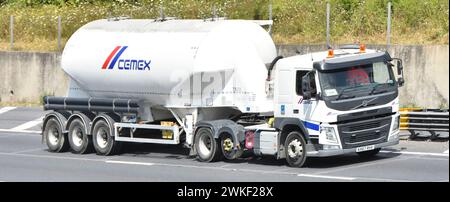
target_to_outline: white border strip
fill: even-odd
[[[402,154],[412,155],[427,156],[436,156],[445,157],[449,157],[449,154],[447,153],[434,153],[418,152],[410,152],[402,151],[398,152],[394,151],[390,151],[382,150],[384,151],[380,151],[380,153],[385,153]]]
[[[330,179],[341,180],[345,180],[349,181],[356,180],[356,178],[350,177],[333,176],[321,175],[305,174],[299,174],[296,176],[303,177],[319,178]]]
[[[27,129],[31,128],[37,125],[42,123],[44,117],[40,117],[32,121],[30,121],[20,125],[13,128],[11,128],[11,130],[16,131],[23,131]]]
[[[5,113],[12,110],[16,109],[18,107],[2,107],[4,108],[0,108],[0,114]]]
[[[0,129],[0,132],[5,132],[20,133],[28,133],[37,134],[41,134],[41,131],[24,130],[19,130],[5,129]]]
[[[123,161],[115,161],[109,160],[104,162],[114,164],[120,164],[135,165],[150,166],[156,165],[153,163],[139,162]]]
[[[445,154],[449,154],[449,150],[444,151],[446,152],[442,152]]]

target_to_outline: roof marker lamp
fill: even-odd
[[[358,52],[362,53],[366,53],[366,48],[365,44],[360,44],[360,51]]]
[[[334,56],[334,50],[333,49],[329,49],[328,52],[327,58],[333,58]]]

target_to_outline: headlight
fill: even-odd
[[[329,143],[336,144],[338,143],[337,138],[335,131],[333,127],[322,127],[321,134],[325,139],[326,142]]]
[[[398,130],[399,130],[400,122],[400,116],[398,116],[395,118],[395,122],[394,120],[392,131],[394,132]]]

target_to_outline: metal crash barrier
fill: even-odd
[[[410,139],[413,139],[417,137],[416,131],[428,131],[431,135],[430,139],[433,140],[437,139],[439,136],[439,132],[449,132],[449,114],[448,109],[433,109],[411,108],[402,108],[400,111],[400,130],[408,130],[411,134]]]

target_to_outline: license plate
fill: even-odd
[[[356,148],[356,152],[359,152],[357,153],[361,152],[373,150],[375,149],[375,145],[368,145],[370,146],[365,146]]]

